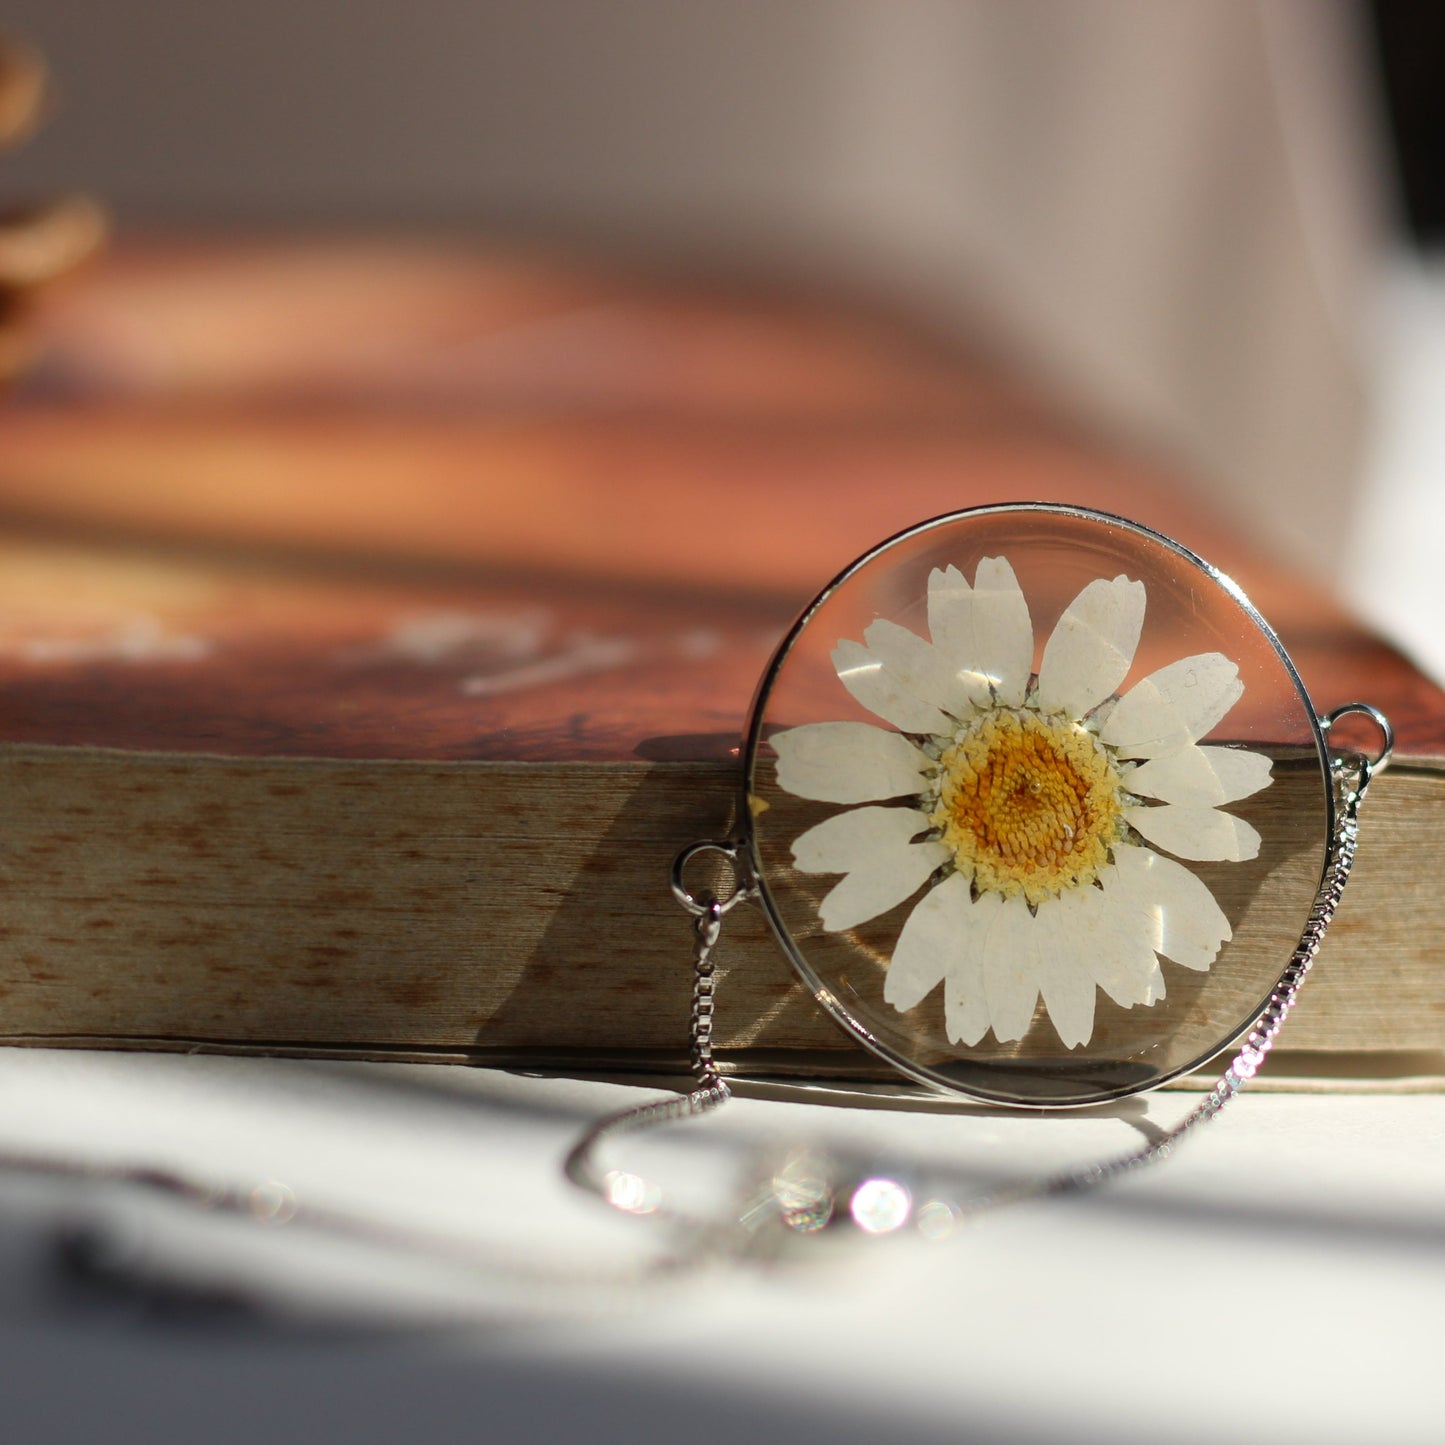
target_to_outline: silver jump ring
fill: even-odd
[[[752,894],[752,887],[748,880],[739,842],[729,840],[702,840],[686,846],[674,859],[671,875],[671,889],[674,897],[686,911],[696,917],[708,914],[716,907],[719,917]],[[710,891],[695,893],[687,887],[684,876],[687,867],[698,855],[714,851],[724,855],[733,869],[735,881],[732,891],[723,899],[716,899]]]
[[[1394,751],[1395,737],[1393,727],[1383,712],[1369,704],[1357,701],[1341,705],[1319,719],[1321,731],[1327,736],[1338,721],[1348,715],[1357,714],[1367,717],[1374,723],[1381,733],[1382,747],[1378,756],[1373,760],[1365,756],[1363,762],[1363,774],[1358,791],[1361,795],[1374,776],[1388,767]]]

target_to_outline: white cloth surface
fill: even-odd
[[[696,1438],[1183,1442],[1223,1439],[1243,1427],[1271,1441],[1438,1440],[1444,1395],[1438,1349],[1445,1292],[1445,1097],[1247,1095],[1162,1166],[1077,1196],[1004,1208],[944,1240],[829,1234],[799,1241],[786,1260],[655,1270],[673,1236],[657,1219],[618,1216],[562,1179],[561,1162],[581,1128],[598,1114],[656,1091],[458,1068],[12,1050],[0,1053],[0,1152],[173,1169],[245,1190],[280,1180],[302,1207],[286,1226],[203,1211],[132,1185],[0,1173],[0,1333],[7,1439],[52,1441],[421,1439],[641,1441]],[[918,1196],[967,1174],[987,1184],[1120,1154],[1185,1112],[1193,1096],[1169,1093],[1119,1113],[1039,1117],[957,1109],[842,1108],[741,1097],[715,1116],[614,1144],[609,1160],[642,1171],[684,1202],[725,1213],[737,1187],[800,1144],[821,1142],[912,1183]],[[477,1269],[346,1238],[304,1221],[316,1208],[458,1238],[487,1257]],[[90,1268],[76,1271],[76,1238],[87,1240]]]
[[[1348,603],[1402,647],[1438,682],[1445,683],[1445,637],[1439,623],[1445,612],[1445,572],[1440,565],[1440,543],[1445,530],[1445,372],[1445,253],[1425,256],[1399,255],[1381,272],[1377,307],[1374,367],[1378,397],[1365,478],[1351,520],[1351,546],[1341,582]]]

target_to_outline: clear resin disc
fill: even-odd
[[[1277,639],[1233,583],[1182,548],[1146,529],[1099,513],[1043,504],[979,509],[930,521],[876,548],[827,587],[780,647],[756,701],[745,758],[752,861],[766,913],[807,987],[852,1035],[910,1076],[992,1102],[1046,1106],[1102,1101],[1152,1087],[1205,1061],[1236,1039],[1259,1014],[1298,943],[1322,876],[1334,819],[1324,742],[1313,708]]]

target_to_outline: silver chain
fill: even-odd
[[[657,1213],[657,1193],[629,1171],[601,1169],[595,1154],[605,1139],[711,1112],[731,1098],[731,1090],[717,1070],[712,1048],[717,970],[713,956],[725,912],[754,893],[751,885],[741,881],[740,851],[735,843],[710,840],[692,845],[680,855],[673,869],[672,891],[694,919],[693,982],[690,1030],[690,1063],[697,1085],[687,1093],[649,1101],[602,1118],[585,1133],[568,1155],[564,1168],[569,1179],[627,1213]],[[739,881],[722,900],[708,890],[694,894],[687,890],[682,873],[690,859],[704,852],[717,852],[728,858]]]
[[[698,1085],[685,1094],[665,1096],[604,1117],[591,1127],[572,1149],[564,1167],[569,1179],[629,1213],[655,1212],[651,1194],[637,1188],[638,1177],[622,1170],[601,1170],[595,1157],[599,1145],[610,1137],[707,1113],[726,1102],[732,1091],[718,1072],[711,1052],[716,970],[711,954],[718,938],[723,907],[716,899],[709,899],[703,912],[695,919],[694,976],[691,1029],[691,1063]]]
[[[1322,880],[1297,946],[1268,1001],[1232,1061],[1202,1101],[1177,1124],[1139,1150],[1037,1180],[1001,1186],[948,1204],[949,1213],[959,1222],[997,1208],[1035,1198],[1082,1191],[1167,1159],[1187,1136],[1216,1117],[1255,1076],[1274,1045],[1317,956],[1352,869],[1358,842],[1358,809],[1373,777],[1387,766],[1393,749],[1393,730],[1381,711],[1367,704],[1350,703],[1320,719],[1325,735],[1341,718],[1354,712],[1369,717],[1384,737],[1380,756],[1372,761],[1358,754],[1335,755],[1329,769],[1337,816]],[[727,1082],[718,1074],[712,1051],[715,986],[714,950],[725,911],[756,893],[755,883],[740,881],[721,903],[710,893],[691,894],[682,879],[685,868],[696,855],[709,851],[727,855],[739,880],[745,880],[740,842],[707,840],[686,848],[674,864],[672,888],[681,905],[693,914],[696,935],[690,1057],[698,1085],[686,1094],[643,1103],[600,1120],[572,1150],[566,1165],[569,1178],[626,1212],[659,1213],[660,1192],[626,1171],[600,1169],[595,1156],[599,1145],[613,1136],[711,1112],[731,1097]],[[768,1201],[773,1219],[805,1218],[808,1231],[815,1227],[817,1214],[791,1207],[787,1197]],[[761,1217],[755,1201],[747,1211],[745,1234],[751,1237]],[[740,1237],[735,1249],[748,1247]]]

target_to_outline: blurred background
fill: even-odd
[[[621,259],[665,275],[830,289],[992,349],[1089,425],[1169,461],[1222,511],[1280,557],[1310,570],[1442,673],[1445,653],[1434,623],[1445,601],[1432,553],[1445,521],[1436,465],[1445,457],[1445,289],[1430,251],[1441,226],[1440,8],[1419,0],[837,0],[484,4],[460,0],[355,0],[343,7],[274,0],[196,5],[187,0],[10,0],[5,28],[44,53],[57,79],[47,124],[3,171],[7,196],[85,189],[108,205],[123,237],[152,231],[444,230]]]

